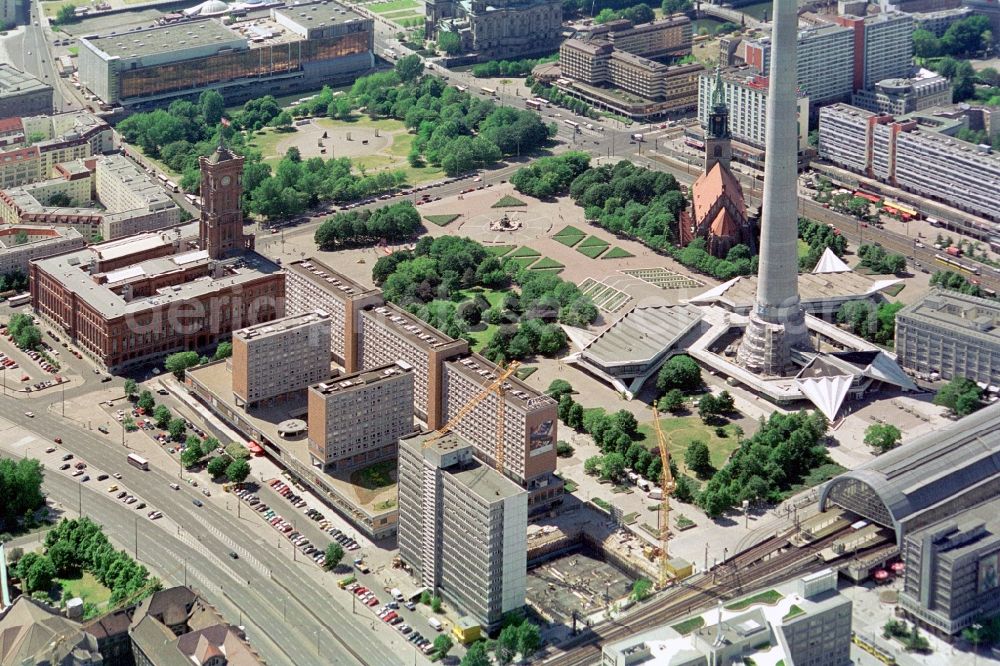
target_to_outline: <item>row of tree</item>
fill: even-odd
[[[511,176],[510,183],[521,193],[543,199],[565,194],[574,180],[589,168],[590,154],[573,151],[556,156],[543,157],[533,161],[531,165],[520,169]]]
[[[317,229],[314,236],[315,241],[321,250],[329,251],[351,246],[372,244],[382,241],[389,243],[398,243],[410,239],[422,229],[420,215],[411,201],[403,201],[398,203],[375,209],[354,210],[338,213],[324,221]]]
[[[558,60],[558,53],[542,58],[532,59],[506,60],[494,60],[474,65],[471,70],[473,76],[480,78],[512,77],[510,78],[524,77],[530,74],[533,68],[539,64]]]
[[[954,56],[973,57],[992,47],[993,35],[988,17],[981,15],[973,15],[950,24],[940,39],[929,31],[922,29],[915,30],[912,35],[915,56],[922,58],[933,58],[941,56]]]
[[[836,317],[838,323],[848,330],[870,341],[883,346],[892,346],[894,342],[895,324],[896,313],[903,308],[903,304],[898,302],[874,304],[868,300],[854,300],[843,303],[838,310]]]
[[[653,10],[647,4],[641,3],[636,5],[617,10],[609,8],[602,9],[593,19],[595,23],[600,24],[622,19],[630,21],[635,25],[652,22],[655,18]]]
[[[808,251],[799,260],[799,267],[801,271],[812,271],[827,248],[831,249],[838,257],[843,257],[847,247],[847,239],[835,229],[827,225],[805,218],[799,218],[798,225],[798,237],[806,243],[809,247]]]
[[[960,292],[964,294],[981,297],[985,296],[980,286],[971,282],[964,276],[955,272],[944,270],[939,270],[932,275],[929,284],[941,288]]]
[[[859,265],[877,274],[900,274],[905,272],[907,267],[905,255],[888,252],[878,244],[861,244],[858,249],[857,253],[860,259]]]
[[[722,281],[726,281],[738,276],[756,274],[758,265],[758,257],[752,255],[749,247],[744,244],[737,244],[730,248],[725,258],[719,258],[714,256],[707,251],[707,241],[703,238],[695,238],[684,247],[668,247],[671,256],[681,264]]]
[[[571,96],[565,93],[553,86],[543,84],[528,77],[525,81],[529,87],[533,96],[542,98],[558,106],[569,109],[578,115],[596,118],[599,116],[588,103],[580,99]]]
[[[459,665],[464,666],[506,666],[511,663],[518,657],[523,662],[528,662],[541,646],[540,630],[536,624],[527,620],[522,613],[512,613],[505,616],[502,629],[496,640],[486,640],[478,641],[470,645]],[[439,644],[435,639],[435,650]]]
[[[20,518],[27,518],[26,523],[33,524],[34,512],[44,504],[44,496],[41,490],[43,478],[43,468],[38,460],[25,458],[17,461],[7,458],[0,458],[0,525],[1,531],[12,531]]]
[[[7,327],[8,332],[13,338],[14,343],[23,350],[35,350],[41,342],[42,338],[41,331],[34,325],[32,316],[22,313],[15,313],[10,318]]]

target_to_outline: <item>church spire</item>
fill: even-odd
[[[732,154],[727,102],[726,101],[721,67],[717,65],[711,106],[705,140],[705,173],[709,172],[716,163],[720,163],[728,169]]]

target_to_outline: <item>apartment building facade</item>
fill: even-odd
[[[6,189],[23,185],[51,177],[56,164],[72,161],[111,152],[113,148],[113,129],[102,119],[83,110],[48,116],[21,117],[23,134],[20,140],[8,143],[8,149],[0,153],[0,188]],[[25,136],[44,137],[26,147]]]
[[[30,261],[83,248],[87,242],[80,233],[73,228],[41,227],[22,225],[0,226],[0,275],[8,274],[16,271],[28,276]]]
[[[527,493],[507,478],[475,459],[472,445],[453,433],[437,438],[428,433],[399,440],[399,520],[398,539],[401,559],[411,565],[420,583],[434,590],[490,631],[499,628],[504,613],[521,608],[525,602],[527,537]]]
[[[803,29],[798,32],[797,43],[797,78],[798,86],[814,106],[825,104],[835,101],[847,101],[854,89],[853,63],[854,59],[854,32],[848,27],[830,24]],[[767,37],[746,42],[744,60],[753,73],[762,76],[770,76],[771,37]]]
[[[285,317],[234,331],[232,341],[232,355],[233,393],[248,409],[301,391],[330,375],[330,316],[322,310]]]
[[[764,148],[766,137],[766,114],[768,87],[768,79],[745,67],[737,69],[732,68],[721,71],[722,93],[729,111],[729,122],[730,132],[734,140],[760,149]],[[698,82],[698,117],[702,128],[707,127],[713,104],[713,98],[717,77],[714,72],[705,71],[700,74]],[[808,146],[809,97],[799,92],[797,120],[800,152]]]
[[[441,398],[443,390],[443,362],[449,359],[468,352],[468,343],[464,340],[454,340],[389,302],[384,305],[369,306],[361,309],[360,326],[358,338],[360,368],[380,367],[402,360],[413,368],[414,384],[414,413],[433,430],[439,428],[446,422]]]
[[[328,313],[331,321],[331,352],[334,360],[350,374],[361,370],[359,355],[359,336],[361,325],[360,313],[363,308],[380,306],[385,303],[379,290],[366,288],[320,261],[312,257],[285,263],[287,300],[286,309],[289,314],[301,314],[318,308]]]
[[[529,510],[533,513],[543,511],[562,498],[562,481],[555,476],[558,417],[556,400],[539,393],[512,376],[503,385],[503,474],[529,491]],[[476,353],[444,362],[442,400],[446,421],[450,421],[465,406],[491,386],[499,375],[501,369]],[[500,397],[496,392],[491,392],[481,400],[476,408],[454,424],[452,430],[474,446],[476,458],[495,468],[498,457],[498,440]]]
[[[895,348],[897,360],[904,369],[928,376],[936,372],[945,380],[963,377],[985,385],[1000,385],[1000,307],[996,300],[975,297],[948,290],[934,289],[918,301],[907,306],[898,312],[896,317]]]
[[[681,57],[691,53],[693,30],[691,20],[684,14],[676,14],[663,19],[644,24],[634,25],[628,20],[611,21],[601,26],[595,26],[589,30],[589,37],[606,39],[614,49],[648,58]]]
[[[1000,157],[949,135],[963,125],[950,118],[940,118],[920,112],[898,118],[888,115],[881,115],[843,104],[821,108],[819,127],[819,150],[822,157],[840,166],[873,177],[897,187],[995,221],[1000,220],[1000,206],[995,195],[1000,189]]]
[[[848,28],[854,33],[853,76],[853,86],[855,90],[872,88],[880,81],[895,78],[905,78],[912,68],[913,48],[912,35],[914,28],[913,18],[907,14],[899,12],[888,12],[865,17],[847,16],[837,16],[834,20],[840,25]]]
[[[308,450],[313,464],[333,469],[351,469],[396,457],[399,439],[413,433],[413,368],[400,360],[393,364],[349,374],[336,375],[310,386],[308,392]]]

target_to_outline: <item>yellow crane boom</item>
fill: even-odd
[[[451,419],[423,441],[423,447],[428,446],[453,430],[474,408],[491,394],[496,394],[498,398],[496,456],[496,469],[503,474],[505,457],[504,444],[505,414],[505,401],[504,397],[506,392],[505,383],[514,373],[521,364],[517,361],[513,361],[505,367],[501,367],[497,378],[487,387],[461,407]]]
[[[662,469],[661,482],[662,497],[661,502],[661,522],[660,529],[661,551],[660,587],[664,588],[668,582],[669,576],[668,564],[669,560],[668,551],[668,542],[670,534],[669,525],[669,498],[674,488],[674,481],[670,468],[669,450],[666,437],[660,425],[657,403],[654,401],[652,405],[655,432],[657,437]]]

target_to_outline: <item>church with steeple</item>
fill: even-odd
[[[692,187],[692,202],[689,210],[684,211],[679,222],[679,240],[682,245],[687,245],[696,238],[705,239],[707,251],[716,257],[724,258],[732,247],[739,244],[747,245],[754,255],[757,250],[756,224],[748,217],[747,207],[739,181],[730,168],[732,153],[728,106],[724,97],[720,70],[717,70],[716,83],[713,91],[712,106],[705,137],[705,168]]]

